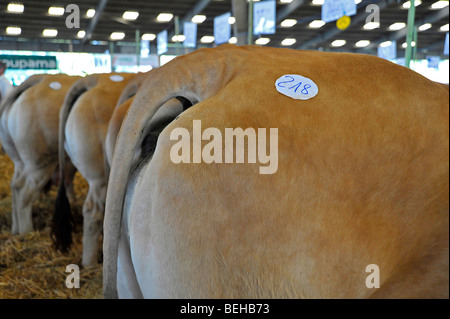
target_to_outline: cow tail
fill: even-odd
[[[55,203],[55,208],[51,228],[51,237],[54,247],[61,252],[67,252],[70,248],[73,242],[72,236],[72,232],[74,228],[74,222],[69,201],[66,192],[65,182],[61,182],[58,191]],[[60,112],[59,135],[59,168],[60,180],[64,181],[65,167],[65,158],[66,154],[64,149],[65,139],[65,126],[70,112],[77,99],[85,92],[88,90],[86,86],[85,81],[82,79],[76,82],[70,89],[67,94]]]

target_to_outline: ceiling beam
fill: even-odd
[[[92,19],[88,28],[85,35],[82,40],[81,43],[82,46],[92,37],[93,33],[106,6],[108,2],[108,0],[99,0],[99,3],[96,9],[95,14],[95,15]]]
[[[180,20],[179,25],[179,33],[182,34],[185,21],[186,22],[190,22],[193,16],[197,15],[198,14],[212,1],[210,0],[199,0],[185,16]],[[169,34],[168,38],[170,39],[175,34],[173,30],[169,32]]]
[[[293,0],[292,2],[284,6],[283,7],[282,9],[277,12],[276,18],[276,22],[279,23],[292,13],[298,8],[302,5],[303,5],[305,1],[303,0]]]
[[[366,53],[366,52],[377,48],[382,42],[389,41],[394,41],[406,36],[407,32],[407,28],[403,28],[403,29],[395,32],[391,32],[390,34],[384,36],[373,42],[368,46],[364,48],[360,49],[355,52],[359,53]],[[428,15],[421,19],[416,20],[415,26],[416,28],[426,23],[433,23],[449,16],[449,6],[448,6],[434,13]]]
[[[323,33],[316,36],[307,41],[302,43],[297,49],[301,50],[305,50],[310,48],[316,45],[320,45],[320,44],[329,40],[333,38],[346,30],[339,30],[335,25],[331,28]],[[350,27],[358,24],[363,21],[367,18],[369,13],[365,11],[366,6],[367,6],[365,2],[361,2],[359,7],[364,9],[356,15],[351,17],[352,21]],[[375,4],[379,7],[380,11],[392,4],[398,2],[395,0],[383,0],[376,3]]]

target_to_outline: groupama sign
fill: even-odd
[[[37,56],[15,55],[0,55],[0,60],[6,64],[8,69],[15,70],[42,70],[57,69],[57,62],[55,56]]]

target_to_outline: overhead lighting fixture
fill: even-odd
[[[237,38],[235,37],[231,37],[228,42],[231,44],[236,44],[237,42]]]
[[[80,39],[85,37],[86,33],[84,30],[80,30],[79,32],[78,30],[77,37],[77,38],[81,38]]]
[[[336,40],[331,43],[331,46],[336,47],[341,47],[345,45],[346,44],[346,40],[338,39],[340,40]]]
[[[171,40],[173,41],[171,42],[183,42],[185,40],[185,36],[183,35],[174,35]]]
[[[293,0],[280,0],[280,3],[285,4],[291,3]]]
[[[125,37],[125,33],[123,32],[112,32],[110,35],[110,39],[113,40],[121,40]]]
[[[122,16],[122,18],[126,20],[133,21],[137,19],[139,15],[139,12],[135,11],[125,11]]]
[[[201,43],[210,43],[214,42],[215,39],[214,36],[203,36],[200,40]]]
[[[20,3],[9,3],[7,7],[7,11],[10,13],[23,13],[24,11],[24,5]]]
[[[392,41],[386,41],[384,42],[383,42],[378,46],[383,47],[388,47],[392,45]]]
[[[320,20],[316,20],[312,21],[309,25],[309,28],[311,28],[315,29],[320,28],[326,24],[324,21]]]
[[[316,5],[317,6],[322,5],[324,4],[324,0],[313,0],[312,3],[312,5]]]
[[[402,7],[405,9],[409,9],[411,6],[411,5],[410,1],[405,1],[407,2],[403,3]],[[415,2],[414,6],[416,7],[422,4],[422,1],[420,0],[415,0]]]
[[[230,17],[228,18],[228,22],[231,26],[232,25],[236,22],[236,18],[234,17]]]
[[[156,35],[151,33],[147,33],[143,34],[141,38],[143,39],[141,40],[145,40],[152,41],[156,39]]]
[[[366,23],[363,27],[364,30],[372,30],[380,27],[380,23],[378,22],[370,22]]]
[[[440,27],[440,31],[448,32],[449,30],[449,24],[445,24],[447,25],[444,25]]]
[[[406,27],[406,23],[402,22],[397,22],[389,26],[389,30],[393,31],[397,31],[402,29]]]
[[[160,13],[157,17],[157,21],[160,22],[170,22],[172,20],[173,16],[173,14],[169,13]]]
[[[291,38],[288,38],[284,39],[281,43],[281,45],[286,46],[290,46],[296,43],[296,39]]]
[[[43,36],[46,37],[56,37],[58,33],[59,32],[55,29],[44,29],[42,33]]]
[[[206,16],[204,15],[196,15],[192,17],[191,21],[194,23],[200,24],[204,22],[206,20]]]
[[[260,45],[266,45],[270,42],[270,38],[258,38],[257,40],[256,38],[255,44]]]
[[[406,42],[402,44],[402,48],[406,49],[407,47],[407,43]],[[411,47],[415,47],[416,45],[416,44],[413,40],[411,43]]]
[[[432,24],[431,23],[427,23],[422,25],[417,29],[420,31],[425,31],[431,28],[432,26]]]
[[[448,0],[446,1],[438,1],[432,4],[431,8],[434,9],[441,9],[449,5],[449,1]]]
[[[356,42],[355,46],[359,48],[363,48],[368,46],[369,44],[370,46],[371,41],[367,40],[361,40],[357,42]]]
[[[297,20],[295,19],[286,19],[282,21],[280,25],[281,25],[281,27],[287,28],[292,27],[297,24]]]
[[[49,7],[48,12],[49,15],[56,16],[60,16],[64,15],[65,12],[65,8],[61,7]]]
[[[95,16],[96,10],[94,9],[90,9],[86,12],[86,16],[89,18],[91,18]]]
[[[355,0],[355,4],[358,4],[362,2],[362,0]]]
[[[6,33],[9,35],[20,35],[21,33],[21,29],[20,27],[16,27],[10,26],[6,28]]]

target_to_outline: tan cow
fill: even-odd
[[[62,170],[65,166],[64,161],[65,150],[79,172],[86,180],[89,185],[89,190],[83,206],[83,247],[82,266],[96,264],[103,219],[104,207],[108,177],[108,167],[105,152],[105,140],[109,121],[122,91],[135,74],[121,73],[112,73],[110,74],[96,74],[88,76],[80,80],[73,85],[67,95],[60,113],[59,142],[60,166]],[[55,246],[62,251],[68,250],[72,242],[71,231],[71,217],[70,206],[65,195],[64,185],[61,185],[55,205],[55,212],[52,230]]]
[[[0,107],[0,136],[4,148],[8,155],[14,163],[14,174],[11,182],[12,200],[12,234],[23,234],[33,230],[32,217],[32,205],[57,170],[58,162],[58,137],[59,113],[68,89],[81,77],[69,76],[64,74],[52,75],[43,74],[30,76],[23,84],[13,90]],[[74,197],[71,182],[75,171],[72,165],[68,162],[65,182],[70,191],[70,197]]]
[[[449,298],[449,88],[439,85],[408,69],[373,56],[343,53],[332,53],[246,46],[223,45],[212,49],[202,49],[178,58],[151,72],[136,96],[123,124],[117,141],[108,187],[104,228],[104,297],[191,298]],[[278,169],[274,174],[261,175],[257,164],[193,163],[174,163],[171,156],[174,147],[180,143],[171,133],[185,129],[192,135],[195,120],[200,120],[203,128],[216,128],[222,134],[228,128],[278,128]],[[175,96],[183,96],[195,104],[166,127],[159,136],[154,154],[137,157],[152,127],[147,126],[159,107]],[[294,99],[279,92],[274,83],[287,75],[301,75],[317,85],[317,95],[306,100]],[[296,91],[295,85],[284,87]],[[204,137],[202,147],[209,145]]]
[[[120,128],[130,106],[134,99],[134,97],[141,85],[145,80],[149,73],[139,73],[133,78],[125,88],[122,93],[109,123],[107,134],[106,136],[105,151],[109,168],[112,163],[113,156],[116,139],[119,133]],[[188,105],[184,99],[181,98],[177,99],[173,99],[160,108],[152,121],[155,123],[159,123],[171,120],[183,111],[183,107]]]

